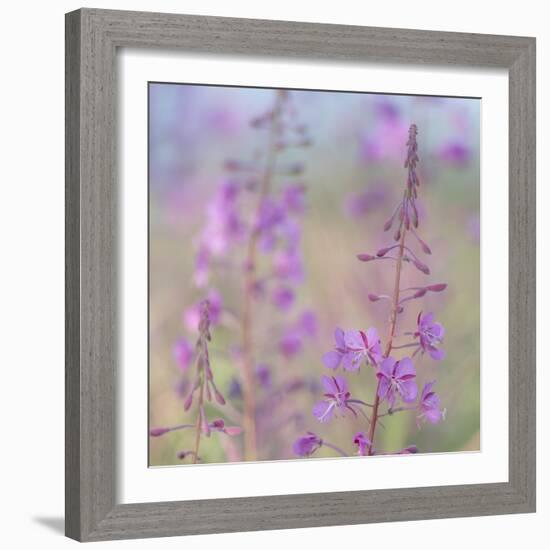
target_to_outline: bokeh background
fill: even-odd
[[[414,414],[402,413],[385,418],[377,433],[376,448],[392,451],[415,443],[421,452],[453,452],[480,449],[480,332],[479,177],[480,99],[450,98],[315,91],[290,91],[292,107],[311,138],[310,146],[287,153],[289,160],[303,162],[304,172],[291,180],[306,185],[306,210],[301,219],[305,279],[296,289],[296,302],[285,318],[297,318],[305,311],[315,313],[315,335],[304,340],[300,354],[287,361],[271,343],[281,321],[269,307],[258,310],[258,357],[269,366],[269,380],[258,383],[258,400],[277,400],[278,407],[262,427],[260,459],[293,459],[292,442],[309,429],[350,452],[355,452],[351,440],[355,431],[368,430],[363,419],[336,419],[322,426],[311,414],[312,405],[321,398],[320,376],[329,373],[322,363],[322,354],[333,348],[333,328],[360,329],[377,326],[383,339],[387,330],[388,304],[368,301],[367,292],[390,293],[394,274],[390,262],[358,263],[354,254],[375,251],[391,239],[381,228],[402,195],[406,174],[403,164],[408,127],[412,122],[418,125],[421,234],[434,253],[425,259],[432,271],[429,278],[407,265],[402,287],[431,282],[448,282],[448,291],[413,302],[400,321],[402,330],[412,330],[418,310],[433,311],[446,329],[446,360],[437,363],[426,357],[417,360],[418,384],[435,379],[447,419],[437,426],[426,424],[418,431]],[[157,83],[149,85],[150,301],[150,396],[149,405],[150,427],[194,422],[194,410],[184,413],[183,404],[194,368],[183,369],[174,356],[174,346],[182,337],[193,343],[196,335],[186,322],[186,312],[208,293],[194,284],[195,252],[208,204],[227,175],[227,159],[250,159],[265,140],[261,131],[251,127],[250,121],[273,106],[274,90]],[[242,276],[230,261],[213,271],[210,286],[219,292],[224,305],[220,321],[212,330],[211,359],[217,382],[228,403],[226,407],[206,409],[210,417],[223,417],[229,424],[238,422],[242,404],[238,391],[239,369],[232,354],[240,342],[237,319],[242,303]],[[176,452],[191,447],[193,433],[189,429],[150,439],[150,466],[181,464]],[[240,461],[242,438],[215,434],[201,443],[202,462]],[[367,367],[360,374],[346,373],[354,396],[372,403],[376,379]],[[315,456],[335,456],[330,450],[322,448]],[[299,380],[298,389],[288,389]]]

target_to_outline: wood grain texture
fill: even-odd
[[[84,9],[66,15],[66,508],[66,535],[81,541],[305,527],[526,512],[535,511],[535,42],[533,38],[226,18]],[[509,69],[510,90],[510,293],[509,483],[458,486],[138,504],[117,504],[115,498],[116,474],[115,466],[117,334],[117,218],[115,57],[119,47],[167,48],[223,55],[240,54],[259,57],[278,57],[363,62],[432,64]]]

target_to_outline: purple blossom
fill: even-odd
[[[188,340],[184,338],[180,338],[174,346],[173,351],[173,356],[180,369],[184,372],[188,370],[192,362],[194,355],[194,347],[190,344]]]
[[[357,413],[350,404],[351,394],[348,389],[348,384],[345,378],[341,376],[323,376],[321,380],[325,391],[324,396],[326,399],[315,404],[313,408],[313,415],[321,422],[329,422],[337,412],[344,414],[346,410],[350,410],[356,417]]]
[[[216,289],[212,289],[208,292],[209,310],[209,316],[210,324],[214,326],[219,323],[223,306],[222,296]],[[201,314],[201,301],[188,308],[184,313],[184,322],[189,331],[198,331]]]
[[[395,403],[397,394],[406,404],[412,402],[416,399],[418,388],[415,380],[416,376],[416,372],[412,361],[408,356],[398,361],[392,357],[387,357],[381,363],[377,375],[379,382],[377,395],[380,399],[387,400],[392,408]]]
[[[200,288],[204,287],[208,283],[209,275],[211,253],[209,248],[202,243],[199,248],[195,257],[195,264],[194,281],[196,285]]]
[[[225,254],[233,243],[240,241],[245,233],[245,228],[238,211],[238,196],[240,192],[239,186],[234,181],[223,181],[212,201],[208,204],[206,214],[206,224],[200,238],[200,243],[196,261],[197,272],[195,278],[203,282],[205,267],[210,255],[218,257]]]
[[[279,341],[279,349],[281,353],[286,359],[290,359],[300,353],[302,349],[303,345],[300,331],[298,331],[294,328],[290,328],[285,331],[283,335]]]
[[[206,113],[206,124],[218,131],[230,135],[235,135],[241,125],[238,113],[227,107],[223,107],[218,109],[213,109]]]
[[[298,184],[288,184],[283,190],[282,201],[288,212],[298,214],[302,214],[305,210],[305,186]]]
[[[283,222],[286,218],[286,212],[283,206],[273,199],[269,197],[264,198],[260,207],[256,224],[257,229],[261,231],[266,231],[272,229],[277,225]]]
[[[275,253],[273,257],[273,274],[278,278],[283,279],[287,279],[293,282],[298,283],[302,282],[304,276],[303,261],[297,250],[283,250]]]
[[[363,134],[360,139],[360,156],[365,163],[378,162],[387,159],[392,160],[396,160],[400,159],[402,146],[403,135],[406,135],[407,127],[398,115],[393,108],[378,108],[375,123],[369,127],[369,131]],[[394,112],[393,116],[386,116],[390,112]]]
[[[439,150],[438,155],[441,160],[456,167],[464,167],[469,163],[471,156],[471,150],[464,142],[452,141],[445,145]]]
[[[400,111],[398,106],[396,102],[386,96],[381,96],[376,102],[374,106],[376,115],[383,120],[390,122],[398,122],[400,115]]]
[[[297,329],[301,331],[304,336],[311,338],[316,338],[318,331],[318,322],[316,314],[310,310],[304,310],[300,316],[297,323]]]
[[[322,446],[322,440],[314,433],[308,431],[306,435],[299,438],[294,442],[293,446],[293,450],[296,455],[302,457],[306,457],[312,455],[316,451]]]
[[[338,368],[341,363],[345,370],[352,371],[358,371],[363,360],[372,365],[377,365],[382,356],[380,340],[376,328],[369,328],[367,332],[354,330],[347,331],[337,328],[334,334],[336,345],[335,350],[326,353],[323,357],[323,362],[327,368],[334,369]]]
[[[272,295],[272,302],[276,307],[282,311],[288,311],[294,303],[295,299],[295,293],[290,287],[282,286],[275,289]]]
[[[290,253],[297,252],[299,247],[302,233],[299,223],[295,220],[288,218],[280,227],[281,236],[284,240],[285,244],[285,249]]]
[[[357,432],[354,437],[353,442],[358,448],[358,454],[361,456],[368,456],[368,450],[371,445],[371,443],[367,436],[362,432]]]
[[[300,353],[303,348],[304,339],[309,338],[313,338],[317,335],[318,329],[318,322],[315,313],[305,309],[298,318],[298,319],[287,326],[279,340],[278,347],[280,352],[287,360],[291,359]]]
[[[369,186],[364,190],[357,193],[350,194],[345,200],[344,207],[347,214],[357,219],[362,218],[371,212],[385,204],[389,197],[389,193],[388,186],[382,183],[376,183]]]
[[[434,424],[439,423],[444,417],[444,412],[440,408],[440,401],[439,397],[432,389],[436,381],[432,381],[425,384],[422,390],[418,407],[419,407],[419,414],[417,418],[420,421],[424,420]]]
[[[242,397],[242,390],[241,385],[238,379],[236,378],[232,378],[230,382],[228,391],[228,395],[230,399],[241,399]]]
[[[256,367],[256,375],[259,383],[262,388],[267,390],[271,389],[272,385],[272,376],[270,367],[264,363],[259,363]]]
[[[414,334],[414,338],[419,338],[419,345],[423,352],[428,352],[433,360],[442,360],[445,356],[445,351],[437,347],[442,343],[444,335],[444,327],[440,324],[434,322],[434,313],[429,313],[423,314],[420,312],[417,319],[417,330]]]

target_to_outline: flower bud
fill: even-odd
[[[375,256],[369,254],[363,253],[364,254],[359,254],[355,257],[358,257],[356,258],[363,262],[367,262],[375,259]]]
[[[432,254],[431,250],[428,245],[424,242],[422,242],[421,244],[423,252],[430,255]]]
[[[216,387],[215,389],[214,387],[214,395],[217,402],[221,405],[225,405],[226,403],[226,402],[223,396]]]
[[[168,428],[156,427],[158,428],[152,428],[149,433],[151,437],[157,437],[161,436],[170,431],[170,429]]]
[[[436,284],[433,284],[426,287],[427,290],[433,292],[439,292],[443,291],[447,288],[447,284],[445,283],[440,283]]]
[[[422,297],[427,293],[427,289],[425,288],[420,288],[414,293],[413,298],[418,298]]]
[[[192,404],[193,398],[193,392],[191,392],[184,402],[184,410],[187,411],[189,410]]]
[[[430,273],[428,266],[427,266],[418,260],[414,258],[413,262],[416,268],[420,271],[427,275],[431,274]]]

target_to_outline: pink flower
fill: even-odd
[[[419,414],[417,418],[420,421],[424,420],[434,424],[439,423],[444,417],[444,412],[440,408],[440,401],[439,397],[432,389],[436,381],[432,381],[425,384],[421,393],[420,401],[418,406],[419,408]]]
[[[174,346],[173,351],[173,356],[178,365],[183,372],[187,371],[191,364],[194,354],[194,347],[190,344],[188,340],[184,338],[180,338]]]
[[[280,286],[273,291],[272,298],[272,303],[280,310],[285,312],[289,310],[293,304],[295,300],[295,293],[290,287]]]
[[[219,323],[222,311],[223,303],[221,294],[215,289],[211,289],[208,293],[209,309],[209,314],[210,324],[214,326]],[[188,330],[195,332],[198,331],[201,313],[200,301],[189,308],[184,313],[184,322]]]
[[[299,438],[294,442],[293,446],[293,450],[296,455],[302,457],[306,457],[312,455],[316,451],[322,446],[322,440],[314,433],[308,431],[306,435]]]
[[[305,189],[304,185],[296,184],[289,184],[284,188],[283,193],[283,203],[288,211],[297,214],[302,214],[305,210]]]
[[[301,336],[300,332],[293,328],[289,328],[283,335],[279,341],[279,349],[281,353],[286,359],[290,359],[301,352],[303,345]]]
[[[378,397],[383,400],[387,400],[391,407],[394,405],[396,400],[397,395],[406,403],[412,402],[416,399],[418,388],[415,380],[416,376],[416,372],[412,361],[408,356],[398,361],[392,357],[388,357],[381,362],[377,376],[379,381],[378,390]]]
[[[420,312],[417,318],[417,331],[414,333],[414,337],[419,339],[419,345],[423,353],[427,351],[433,360],[442,360],[445,356],[445,351],[438,347],[442,343],[444,335],[444,327],[440,324],[434,322],[434,313],[429,313],[423,314]]]
[[[438,151],[438,155],[441,160],[456,167],[464,167],[468,165],[472,155],[471,151],[467,144],[463,141],[451,141],[446,144]]]
[[[369,364],[375,365],[380,361],[382,354],[380,340],[376,328],[369,328],[367,332],[354,330],[347,331],[337,328],[334,335],[336,345],[335,350],[325,353],[323,357],[323,362],[327,368],[336,369],[342,364],[343,368],[348,371],[358,371],[363,360]]]
[[[239,185],[232,181],[223,181],[216,194],[207,207],[206,218],[206,224],[200,236],[200,242],[196,257],[196,269],[194,278],[197,285],[201,288],[207,284],[210,258],[224,256],[231,246],[242,239],[245,233],[245,227],[238,210],[238,198],[240,191]]]
[[[329,422],[337,412],[344,414],[347,408],[356,416],[356,411],[351,407],[350,402],[351,395],[348,389],[348,384],[345,378],[341,376],[331,377],[323,376],[321,380],[325,391],[325,400],[317,402],[313,409],[313,415],[321,422]]]
[[[368,186],[365,190],[348,195],[345,201],[344,207],[347,214],[354,218],[358,219],[363,218],[370,213],[381,207],[387,202],[390,197],[388,186],[381,183],[376,183]]]
[[[293,282],[298,283],[302,282],[304,276],[303,261],[300,255],[297,251],[293,250],[292,251],[284,250],[276,253],[273,258],[273,274],[278,278],[283,279],[287,279]]]
[[[367,436],[362,432],[357,432],[354,437],[353,442],[358,448],[358,454],[361,456],[367,456],[369,447],[370,447],[371,443]]]

